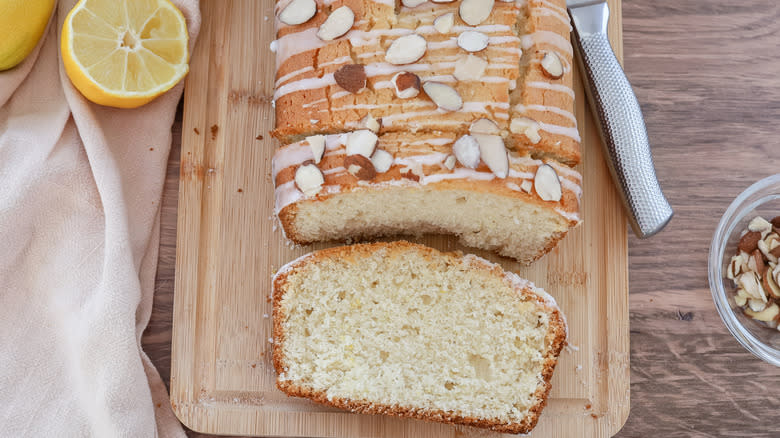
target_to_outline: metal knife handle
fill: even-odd
[[[605,2],[569,9],[574,25],[574,41],[581,69],[586,81],[585,89],[600,128],[603,144],[613,179],[617,185],[630,218],[630,223],[638,238],[647,238],[660,231],[670,220],[673,214],[672,208],[663,194],[656,176],[643,116],[640,106],[629,82],[610,45],[607,35],[609,10]]]

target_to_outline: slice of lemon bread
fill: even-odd
[[[566,323],[553,298],[529,282],[476,256],[439,252],[434,249],[402,241],[333,248],[309,254],[280,269],[273,281],[274,365],[278,374],[277,386],[288,395],[308,398],[317,402],[360,413],[385,414],[481,427],[503,432],[526,433],[535,427],[551,387],[550,381],[559,354],[566,341]]]

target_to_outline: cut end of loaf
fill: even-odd
[[[513,197],[470,188],[437,189],[431,186],[420,188],[390,187],[378,189],[364,189],[309,201],[302,201],[284,208],[279,215],[289,239],[302,244],[321,241],[403,234],[444,233],[458,236],[463,244],[480,249],[491,250],[528,265],[547,253],[578,222],[567,219],[550,207],[517,196]]]
[[[527,433],[535,426],[548,395],[552,373],[566,336],[565,320],[550,296],[513,274],[476,257],[443,253],[404,241],[337,248],[321,251],[294,262],[279,271],[274,281],[274,364],[278,374],[277,386],[290,395],[306,397],[325,404],[364,413],[380,413],[489,428],[500,432]]]

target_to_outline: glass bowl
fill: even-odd
[[[735,289],[733,282],[725,277],[727,267],[732,256],[736,254],[736,250],[742,231],[746,229],[750,220],[757,216],[761,216],[768,220],[780,215],[780,173],[761,180],[749,187],[734,200],[723,215],[714,234],[709,250],[709,282],[714,302],[721,318],[732,335],[749,351],[759,358],[780,368],[780,331],[769,328],[745,315],[734,301]]]

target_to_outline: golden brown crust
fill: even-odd
[[[391,415],[437,422],[459,424],[489,429],[500,432],[517,434],[528,433],[536,426],[540,414],[545,406],[551,387],[550,383],[559,354],[566,343],[566,323],[559,309],[528,288],[520,288],[511,284],[524,300],[534,300],[551,315],[549,331],[546,338],[547,348],[542,374],[543,380],[534,394],[538,402],[531,409],[529,414],[519,423],[508,423],[493,419],[470,417],[440,410],[386,405],[359,400],[339,398],[329,399],[324,392],[277,379],[277,388],[291,396],[304,397],[322,404],[358,413]],[[443,256],[452,258],[454,262],[466,264],[471,269],[481,269],[505,278],[505,272],[496,264],[467,262],[459,252],[442,253],[432,248],[404,241],[386,242],[330,248],[315,252],[293,262],[278,273],[273,280],[273,315],[274,335],[273,362],[277,375],[282,374],[286,368],[282,347],[285,339],[283,324],[285,317],[280,304],[286,292],[287,277],[302,265],[330,258],[357,258],[385,248],[389,252],[418,251],[431,256]]]
[[[387,84],[396,72],[385,63],[384,53],[398,34],[383,35],[383,31],[402,28],[417,29],[419,25],[430,27],[434,18],[448,12],[454,12],[456,29],[465,27],[457,12],[458,2],[421,6],[411,9],[402,8],[399,13],[387,5],[369,0],[342,0],[326,6],[319,2],[318,13],[309,22],[296,26],[280,26],[276,38],[290,40],[297,34],[313,33],[325,20],[329,12],[343,5],[349,6],[355,14],[355,33],[360,44],[354,45],[349,36],[325,43],[301,37],[294,51],[277,52],[280,62],[277,69],[276,126],[273,135],[285,143],[297,141],[308,135],[340,133],[359,128],[362,118],[369,114],[378,119],[386,118],[381,132],[432,132],[438,130],[460,135],[467,134],[470,122],[485,117],[491,118],[504,130],[508,130],[511,118],[516,115],[529,117],[548,125],[577,129],[572,117],[574,106],[572,87],[572,53],[570,48],[552,44],[543,36],[554,34],[567,43],[569,36],[568,18],[563,0],[529,0],[526,7],[520,7],[514,2],[496,2],[490,17],[483,24],[505,26],[487,31],[494,40],[488,48],[475,55],[488,61],[487,81],[460,80],[452,84],[470,106],[454,112],[440,112],[424,92],[412,99],[399,99]],[[523,133],[510,135],[506,144],[521,152],[540,157],[553,157],[568,165],[576,165],[580,160],[579,139],[556,132],[542,131],[540,141],[534,145]],[[454,74],[454,58],[467,56],[461,49],[441,44],[458,35],[458,29],[446,35],[430,32],[423,33],[426,40],[435,44],[415,65],[399,67],[400,71],[428,64],[430,68],[413,70],[424,80],[429,77],[446,77]],[[328,77],[345,65],[356,63],[373,66],[365,89],[356,94],[347,92]],[[561,79],[551,79],[541,72],[539,62],[544,53],[551,50],[559,54],[567,68]],[[517,37],[525,38],[522,53],[511,51],[518,46]],[[525,86],[536,82],[550,84],[558,89]],[[539,31],[543,37],[536,39],[529,36]],[[370,43],[372,34],[383,36]],[[515,82],[517,86],[513,92],[508,85]],[[519,104],[525,108],[519,111],[514,108]],[[409,119],[404,114],[418,114]]]

